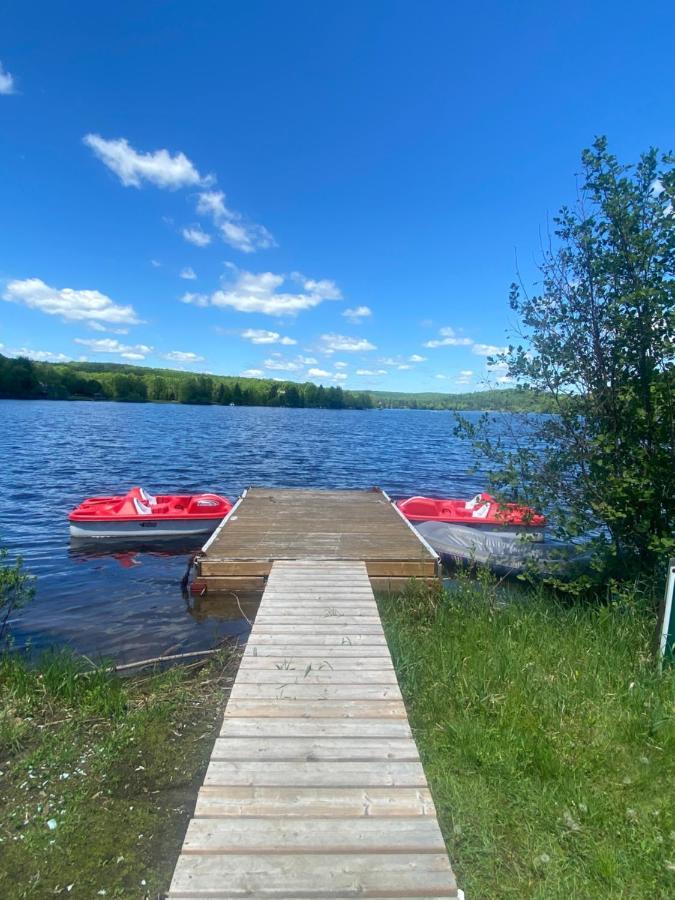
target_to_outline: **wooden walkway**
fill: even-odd
[[[381,490],[357,491],[249,488],[204,546],[196,561],[196,579],[193,589],[197,592],[262,590],[275,560],[315,560],[317,570],[327,562],[338,560],[364,561],[374,587],[387,590],[399,588],[412,577],[432,581],[439,576],[439,558]]]
[[[176,868],[168,897],[172,900],[215,898],[400,898],[458,897],[457,889],[395,675],[365,564],[359,561],[325,563],[319,570],[313,561],[275,562],[251,633]]]

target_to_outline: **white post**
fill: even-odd
[[[675,622],[673,618],[673,599],[675,588],[675,559],[670,559],[669,564],[664,598],[659,617],[658,640],[658,648],[657,653],[660,666],[666,655],[672,655],[675,641]]]

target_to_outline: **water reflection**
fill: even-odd
[[[184,538],[156,541],[122,540],[96,540],[71,536],[68,551],[69,557],[76,562],[83,563],[99,559],[111,559],[123,568],[127,569],[143,564],[143,557],[172,557],[181,556],[188,560],[201,548],[201,541],[194,539],[190,541]]]
[[[237,593],[231,592],[209,595],[188,594],[188,610],[191,616],[198,622],[202,622],[209,618],[213,618],[221,620],[244,620],[249,627],[254,621],[262,595],[262,591]]]

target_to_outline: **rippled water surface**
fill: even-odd
[[[401,410],[346,411],[40,401],[0,401],[0,544],[23,556],[28,569],[37,576],[37,598],[13,621],[13,634],[19,644],[29,641],[37,648],[66,644],[90,655],[112,657],[120,661],[208,647],[221,635],[245,633],[249,625],[234,599],[193,600],[183,598],[180,585],[190,553],[201,544],[166,548],[88,548],[71,544],[66,514],[87,495],[123,493],[136,483],[156,493],[213,491],[234,498],[248,485],[299,487],[367,488],[377,484],[395,498],[418,493],[465,497],[484,487],[479,476],[469,474],[474,462],[470,447],[453,436],[453,416],[447,412]]]

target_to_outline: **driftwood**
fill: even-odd
[[[210,655],[220,652],[225,648],[219,646],[218,648],[167,655],[142,660],[108,667],[105,671],[116,672],[134,668],[144,667],[150,665],[173,660]]]

